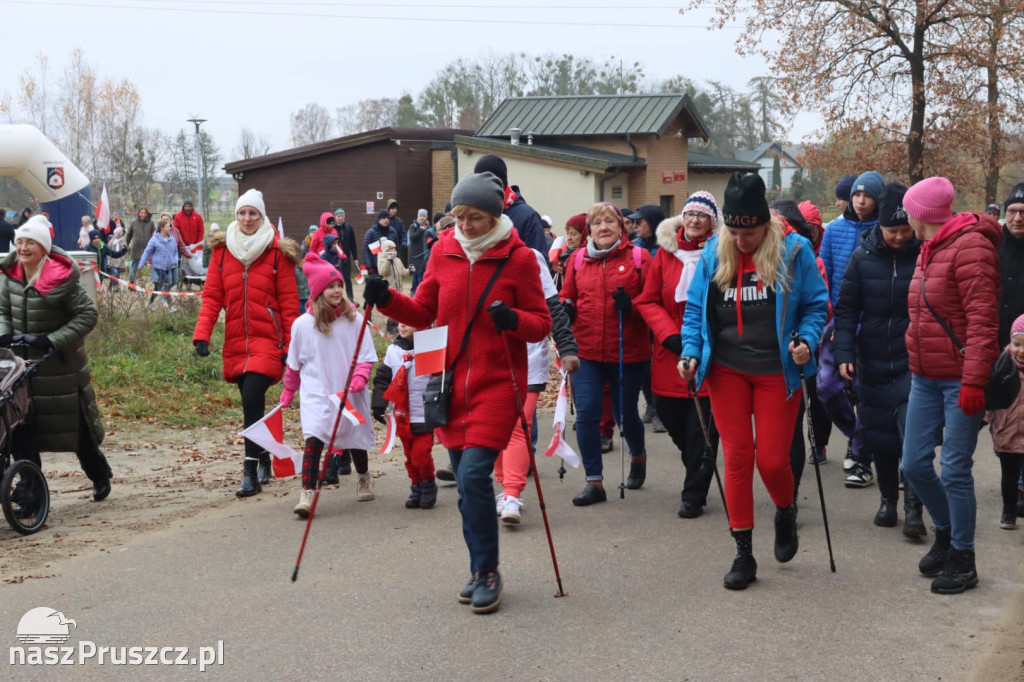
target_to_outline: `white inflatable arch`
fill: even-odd
[[[88,178],[40,131],[32,125],[0,125],[0,175],[14,177],[40,202],[41,210],[47,213],[55,231],[54,243],[67,250],[76,249],[82,215],[92,215],[91,188]]]

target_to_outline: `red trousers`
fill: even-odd
[[[724,485],[731,529],[742,530],[753,528],[753,476],[755,464],[775,505],[781,507],[792,505],[794,497],[794,480],[789,460],[789,453],[801,399],[799,390],[786,401],[787,388],[782,374],[764,375],[745,374],[713,363],[707,377],[714,420],[720,434],[725,468]]]
[[[412,483],[416,484],[421,481],[433,479],[435,475],[434,464],[432,454],[432,449],[434,442],[434,436],[432,432],[425,433],[413,433],[411,438],[400,437],[405,455],[405,466]]]
[[[529,446],[520,423],[516,423],[508,445],[504,451],[498,455],[494,465],[494,474],[506,495],[521,499],[530,465]],[[536,392],[528,392],[524,407],[525,416],[528,424],[532,423],[533,414],[540,394]]]

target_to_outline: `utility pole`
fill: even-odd
[[[197,200],[199,204],[198,209],[199,213],[207,220],[205,209],[205,199],[203,189],[201,148],[200,137],[200,125],[207,120],[205,119],[194,118],[187,121],[194,123],[195,129],[195,145],[198,191]]]

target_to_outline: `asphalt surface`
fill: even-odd
[[[255,499],[236,501],[128,544],[52,566],[56,577],[0,587],[0,629],[6,630],[5,660],[22,614],[34,607],[48,606],[77,621],[67,646],[192,646],[223,646],[224,660],[201,675],[195,666],[86,664],[22,667],[2,661],[4,679],[125,679],[560,680],[965,680],[975,660],[992,644],[1003,610],[1024,586],[1024,531],[999,530],[998,464],[984,433],[977,454],[979,588],[957,597],[933,596],[915,564],[931,544],[906,541],[898,529],[876,528],[871,522],[878,503],[877,487],[847,491],[836,455],[822,469],[838,573],[830,573],[813,468],[809,464],[800,493],[800,552],[790,564],[778,565],[772,556],[772,504],[755,476],[757,582],[741,593],[721,587],[735,550],[715,487],[706,513],[696,521],[677,518],[682,467],[667,435],[648,433],[649,477],[643,489],[589,508],[573,508],[570,498],[582,488],[582,470],[573,470],[560,482],[553,459],[539,464],[566,597],[558,598],[534,484],[529,481],[522,527],[500,529],[505,594],[500,612],[477,616],[455,600],[469,573],[453,485],[443,485],[435,510],[405,510],[408,480],[397,466],[376,480],[376,501],[355,502],[355,477],[342,478],[342,489],[324,492],[297,584],[290,581],[304,525],[290,511],[297,497],[295,482],[276,482]],[[619,469],[618,448],[605,458],[611,491]],[[833,435],[832,452],[843,453],[842,439]]]

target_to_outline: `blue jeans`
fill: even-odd
[[[498,451],[479,447],[470,447],[463,450],[449,450],[451,465],[455,475],[458,493],[458,505],[462,518],[463,535],[469,551],[471,573],[484,573],[498,569],[498,528],[492,479],[492,474]]]
[[[423,272],[424,266],[417,265],[412,277],[411,290],[410,295],[414,295],[419,285],[422,281],[423,277]]]
[[[605,384],[610,385],[613,413],[618,424],[623,424],[620,408],[619,363],[601,363],[580,358],[580,368],[573,377],[577,409],[577,441],[584,467],[587,481],[603,481],[603,465],[599,424],[603,409],[603,389]],[[645,455],[644,426],[638,411],[638,401],[647,362],[623,364],[622,396],[625,418],[623,431],[631,456]]]
[[[927,509],[937,529],[950,529],[953,548],[973,551],[977,508],[972,470],[973,457],[983,413],[969,418],[957,405],[961,382],[957,380],[932,380],[913,374],[907,414],[902,459],[904,474]],[[941,479],[934,468],[935,448],[941,443]]]

